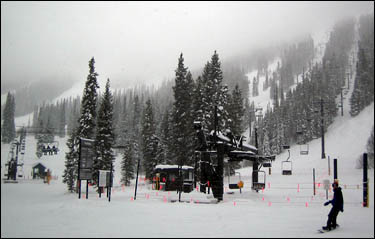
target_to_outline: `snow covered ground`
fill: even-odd
[[[119,184],[120,174],[120,154],[115,161],[115,185],[110,203],[104,195],[100,199],[92,187],[89,187],[89,198],[85,199],[85,182],[82,187],[83,193],[80,200],[77,194],[68,193],[61,177],[64,167],[65,138],[61,139],[57,137],[61,151],[58,155],[44,156],[39,160],[35,157],[36,140],[31,136],[27,137],[24,161],[24,179],[20,179],[18,184],[5,184],[1,181],[1,237],[8,237],[374,237],[374,171],[369,169],[370,187],[370,208],[362,208],[362,170],[355,168],[355,159],[364,152],[367,139],[374,121],[374,103],[354,119],[345,114],[343,120],[337,119],[326,135],[326,154],[331,158],[331,168],[333,158],[338,158],[338,176],[343,192],[345,203],[345,212],[338,215],[339,230],[319,235],[316,230],[325,224],[331,206],[323,207],[327,197],[322,185],[324,179],[333,180],[333,171],[329,176],[327,159],[321,159],[320,142],[319,138],[309,143],[309,155],[299,155],[299,145],[290,147],[293,175],[287,176],[281,174],[281,162],[287,158],[287,151],[279,155],[273,163],[271,174],[266,170],[266,187],[264,191],[255,192],[250,189],[252,168],[240,168],[241,178],[245,183],[241,194],[236,190],[228,190],[228,177],[224,178],[225,188],[224,201],[217,204],[205,204],[196,202],[212,202],[212,196],[194,192],[181,194],[184,202],[171,202],[178,199],[176,192],[153,191],[148,183],[141,179],[136,200],[134,200],[134,183],[128,187],[124,187]],[[37,162],[43,162],[57,179],[51,181],[50,185],[44,183],[40,180],[30,180],[31,166]],[[2,177],[10,146],[1,144]],[[313,195],[312,171],[314,167],[316,172],[316,194]],[[233,184],[239,179],[233,175],[230,180]],[[333,192],[328,193],[330,199]]]

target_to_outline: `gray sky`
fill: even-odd
[[[68,78],[84,82],[88,73],[88,62],[93,55],[96,61],[96,70],[99,74],[99,81],[104,82],[108,77],[113,81],[157,83],[164,79],[172,77],[177,66],[177,60],[181,51],[184,55],[185,65],[191,69],[202,67],[211,57],[214,51],[217,50],[221,60],[247,49],[293,38],[299,34],[318,31],[344,16],[356,16],[360,14],[373,12],[374,6],[373,2],[217,2],[96,2],[7,2],[1,1],[1,81],[20,81],[55,78],[64,79]]]

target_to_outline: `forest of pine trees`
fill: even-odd
[[[356,62],[357,73],[355,78],[354,85],[353,93],[350,99],[350,106],[351,104],[350,114],[354,116],[358,115],[364,108],[374,101],[374,15],[361,16],[359,20],[359,28],[358,57],[358,62]]]
[[[15,100],[13,95],[9,92],[8,92],[6,101],[2,116],[3,124],[2,122],[1,129],[1,139],[3,143],[8,143],[12,142],[16,135],[15,118],[14,120],[15,114]]]
[[[287,68],[279,67],[274,75],[278,75],[283,79],[283,83],[279,90],[274,90],[274,104],[268,107],[264,118],[259,121],[260,125],[258,135],[259,150],[265,154],[277,154],[281,152],[283,145],[297,143],[305,143],[315,138],[321,137],[321,117],[320,100],[323,100],[323,130],[326,131],[327,127],[333,122],[333,118],[337,115],[337,109],[336,98],[345,84],[345,74],[346,70],[349,66],[349,51],[354,42],[354,29],[355,23],[354,19],[345,19],[335,25],[331,35],[321,64],[317,64],[308,69],[303,76],[303,80],[297,86],[294,90],[289,89],[284,97],[283,90],[285,81],[288,84],[292,83],[293,74],[289,74]],[[305,45],[305,49],[311,49],[310,43]],[[307,54],[305,59],[310,59],[311,55]],[[300,72],[303,65],[294,73]]]

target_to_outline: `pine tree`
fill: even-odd
[[[356,116],[367,106],[374,100],[374,78],[373,75],[375,74],[370,72],[370,65],[363,48],[360,48],[358,54],[357,72],[354,84],[354,87],[352,95],[350,99],[351,110],[350,111],[351,116]]]
[[[226,123],[228,120],[227,104],[228,104],[228,89],[227,85],[222,86],[223,78],[223,74],[221,68],[221,63],[219,59],[219,56],[215,50],[213,57],[212,55],[211,60],[210,66],[211,66],[210,76],[210,80],[212,87],[212,94],[211,115],[214,120],[214,105],[218,106],[219,121],[218,130],[222,130],[226,129]]]
[[[96,109],[98,97],[97,94],[97,90],[99,87],[97,80],[98,73],[95,72],[95,65],[94,67],[95,61],[93,56],[89,63],[89,74],[86,81],[84,90],[82,98],[81,109],[81,115],[79,119],[78,135],[76,136],[91,139],[95,137],[96,117],[97,113]]]
[[[127,142],[123,145],[125,146],[122,159],[121,166],[121,181],[125,186],[129,186],[132,179],[134,179],[135,166],[133,148],[133,144],[132,144],[130,139],[126,141]]]
[[[366,147],[368,155],[368,163],[370,167],[374,168],[374,127],[373,125],[370,137],[368,139]]]
[[[170,105],[170,107],[167,107],[164,114],[161,125],[161,147],[163,147],[163,151],[164,159],[162,162],[165,164],[173,164],[175,159],[175,152],[178,150],[174,150],[174,143],[175,141],[173,137],[173,131],[172,110],[168,110],[174,106]]]
[[[196,82],[194,90],[194,98],[193,103],[194,107],[193,108],[194,120],[200,121],[202,123],[203,129],[208,129],[211,124],[210,114],[209,110],[211,102],[210,93],[209,95],[208,88],[208,84],[210,67],[210,63],[208,61],[203,69],[202,76],[199,76]]]
[[[70,151],[66,155],[66,160],[65,167],[66,173],[64,179],[67,184],[69,190],[71,181],[70,177],[78,175],[78,163],[79,157],[78,153],[80,138],[84,138],[93,139],[94,137],[96,122],[96,116],[97,94],[96,89],[99,88],[96,77],[99,75],[95,71],[94,63],[95,62],[93,57],[89,62],[89,74],[86,81],[82,99],[81,108],[81,115],[79,119],[77,128],[71,130],[71,136],[67,143],[67,145]]]
[[[63,175],[63,183],[67,184],[67,187],[70,192],[74,192],[74,186],[76,182],[78,174],[78,160],[77,160],[79,156],[78,153],[79,142],[75,132],[73,131],[69,134],[69,138],[66,143],[69,150],[66,154],[65,161],[65,167]]]
[[[65,98],[64,100],[61,107],[59,116],[60,114],[59,120],[60,118],[59,129],[59,137],[61,138],[65,137],[66,132],[65,134],[66,118],[66,105]]]
[[[241,135],[244,129],[243,128],[243,124],[242,124],[244,113],[244,109],[243,102],[242,93],[238,85],[236,85],[232,92],[228,106],[229,118],[230,119],[229,128],[233,134],[233,135],[237,136]]]
[[[78,123],[78,119],[80,114],[79,110],[80,106],[79,104],[79,100],[78,98],[73,101],[68,120],[67,131],[68,134],[70,135],[73,131],[77,129],[79,124]]]
[[[149,98],[146,102],[146,106],[143,112],[142,121],[142,141],[143,149],[142,147],[143,155],[143,164],[145,172],[146,178],[150,178],[151,176],[152,171],[157,164],[156,159],[156,149],[157,142],[155,136],[155,126],[153,110],[152,106],[151,101]]]
[[[105,91],[102,98],[99,108],[97,120],[96,137],[95,142],[96,158],[93,165],[93,179],[95,183],[98,176],[98,170],[110,170],[114,160],[114,154],[113,150],[114,142],[113,117],[113,99],[112,94],[110,90],[110,82],[108,78],[106,85]]]
[[[223,74],[221,69],[221,65],[218,54],[217,55],[216,50],[211,58],[211,61],[206,63],[201,77],[197,83],[195,102],[199,101],[201,98],[201,104],[194,103],[195,112],[197,112],[197,105],[200,105],[199,116],[198,120],[200,120],[204,129],[207,129],[210,133],[214,128],[214,118],[215,106],[217,106],[218,112],[217,112],[220,117],[218,126],[219,130],[225,130],[228,119],[227,105],[228,103],[228,88],[226,85],[222,86],[223,78]]]
[[[9,92],[8,91],[7,98],[3,112],[2,119],[3,117],[3,122],[1,130],[2,130],[2,142],[5,143],[11,143],[16,136],[15,123],[14,117],[15,111],[15,100],[13,95]]]
[[[174,104],[173,121],[174,121],[173,130],[175,140],[175,144],[176,164],[180,165],[181,164],[188,165],[192,165],[193,145],[194,129],[193,125],[194,117],[193,110],[194,112],[193,102],[193,98],[194,84],[191,73],[187,72],[187,68],[185,68],[183,55],[181,52],[178,62],[178,66],[176,70],[175,85],[173,88],[175,101],[174,100]]]
[[[132,147],[134,158],[134,164],[137,165],[138,161],[142,159],[143,157],[142,151],[142,147],[141,124],[141,107],[138,95],[135,95],[133,101],[133,115],[131,124],[130,124],[132,128],[129,136],[132,144],[133,144],[133,149]]]
[[[127,109],[127,104],[126,95],[124,98],[122,110],[118,124],[117,136],[117,140],[116,141],[118,145],[124,146],[129,138],[129,129],[128,131],[129,123],[129,119]]]

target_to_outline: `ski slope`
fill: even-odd
[[[58,155],[44,156],[38,160],[35,155],[36,141],[31,135],[27,135],[24,171],[25,179],[19,179],[19,184],[5,184],[1,181],[1,237],[8,237],[367,237],[374,236],[374,171],[369,169],[370,187],[370,208],[362,208],[362,170],[355,168],[355,159],[365,151],[365,143],[370,134],[369,130],[374,121],[374,103],[356,117],[342,120],[337,119],[329,129],[326,138],[326,155],[338,159],[338,176],[345,200],[344,213],[340,213],[338,217],[339,229],[326,234],[318,234],[316,230],[325,224],[330,206],[323,207],[326,195],[321,183],[326,179],[333,180],[333,172],[328,176],[327,159],[321,159],[320,139],[310,142],[309,155],[300,155],[298,146],[290,147],[293,175],[286,176],[281,174],[281,162],[287,158],[286,152],[277,156],[272,166],[271,175],[266,169],[266,186],[264,191],[255,192],[250,189],[252,168],[238,169],[245,184],[241,192],[228,189],[228,177],[224,179],[225,188],[224,201],[217,204],[202,204],[213,202],[212,194],[206,195],[198,192],[182,193],[183,202],[171,202],[178,199],[178,195],[174,192],[153,191],[150,185],[140,179],[136,201],[134,197],[134,180],[131,186],[125,188],[119,184],[121,155],[116,156],[114,186],[110,203],[105,196],[99,197],[90,186],[87,200],[85,196],[85,182],[82,188],[83,194],[80,200],[77,194],[68,193],[61,179],[64,168],[65,138],[57,138],[61,151]],[[30,180],[31,166],[37,162],[41,162],[51,169],[54,177],[50,185],[44,184],[42,180]],[[2,175],[9,148],[9,144],[1,144],[1,155]],[[316,170],[316,194],[313,196],[312,168]],[[230,183],[238,181],[237,176],[231,176]],[[332,198],[332,191],[327,195]]]

